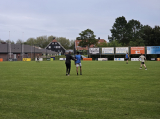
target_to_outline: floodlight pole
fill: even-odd
[[[31,62],[32,60],[32,43],[31,45]]]
[[[58,51],[58,61],[59,59],[59,49]]]
[[[88,59],[89,57],[89,43],[88,45]]]
[[[23,59],[24,50],[23,39],[23,33],[25,32],[22,32],[22,61]]]
[[[35,58],[35,43],[34,45],[34,60]]]
[[[10,60],[11,58],[11,47],[10,34],[10,30],[9,32],[9,43],[10,55]]]
[[[7,55],[8,53],[8,42],[7,44]],[[8,59],[8,54],[7,56],[7,61]]]

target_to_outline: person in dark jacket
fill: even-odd
[[[37,62],[39,62],[39,59],[40,57],[38,53],[37,58]]]
[[[71,52],[67,53],[69,54],[65,54],[66,58],[65,65],[66,63],[66,77],[68,75],[69,77],[70,73],[71,65],[71,60],[76,60],[71,56]]]

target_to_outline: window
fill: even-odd
[[[59,46],[54,46],[54,48],[62,48]]]
[[[50,49],[51,47],[52,46],[47,47]]]
[[[60,46],[56,46],[56,48],[60,48]]]

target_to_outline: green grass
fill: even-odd
[[[83,75],[76,76],[76,67],[72,61],[71,76],[65,76],[65,65],[64,61],[45,61],[40,63],[32,62],[0,62],[0,118],[3,119],[77,119],[145,119],[160,119],[160,62],[146,62],[148,70],[139,69],[140,62],[129,62],[129,64],[125,64],[125,62],[103,61],[104,62],[92,61],[93,62],[82,61],[82,67]]]

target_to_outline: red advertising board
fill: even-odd
[[[145,47],[131,47],[131,54],[142,54],[140,53],[145,54]]]

